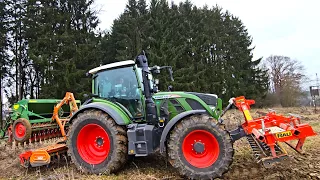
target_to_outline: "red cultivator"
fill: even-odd
[[[231,132],[231,134],[234,138],[234,140],[246,135],[249,143],[257,159],[262,162],[265,167],[269,167],[273,162],[277,162],[283,159],[287,159],[287,153],[285,149],[281,146],[279,142],[283,142],[296,151],[302,154],[302,147],[306,138],[307,137],[316,135],[311,126],[307,124],[301,124],[299,116],[293,115],[288,116],[290,117],[285,117],[281,115],[277,115],[275,112],[263,113],[259,113],[264,115],[258,118],[253,119],[250,114],[250,106],[256,102],[253,100],[247,100],[242,96],[234,99],[233,100],[234,105],[241,111],[244,113],[245,121],[238,130]],[[296,145],[293,145],[289,142],[294,140],[298,140],[297,141]]]

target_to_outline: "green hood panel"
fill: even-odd
[[[197,104],[201,109],[205,109],[207,112],[209,114],[215,118],[218,119],[219,114],[222,108],[221,105],[222,107],[221,99],[217,98],[217,106],[211,106],[207,104],[200,98],[196,95],[188,92],[179,91],[175,91],[171,92],[159,92],[153,95],[153,97],[159,109],[163,101],[168,100],[173,103],[169,104],[169,110],[171,114],[175,114],[170,116],[170,119],[174,117],[176,115],[182,112],[183,111],[176,111],[170,106],[176,106],[171,104],[176,102],[172,102],[172,98],[173,99],[179,102],[182,106],[185,112],[186,111],[193,110],[195,109],[190,106],[192,106],[190,102],[193,102]]]

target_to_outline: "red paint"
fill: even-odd
[[[29,161],[30,158],[32,154],[32,151],[27,151],[23,153],[22,153],[19,155],[20,163],[22,166],[25,166],[25,161]]]
[[[299,140],[294,149],[300,152],[306,137],[312,136],[316,135],[311,126],[307,124],[300,124],[300,118],[292,116],[287,117],[282,115],[279,115],[274,112],[269,112],[264,116],[256,118],[252,120],[247,120],[244,115],[245,121],[242,126],[246,134],[254,134],[256,138],[268,145],[270,147],[273,157],[279,156],[275,153],[274,146],[279,142],[288,142],[294,140]],[[243,96],[235,98],[234,103],[237,108],[241,111],[248,109],[250,109],[250,105],[254,104],[254,100],[248,100]],[[275,132],[273,135],[268,128],[272,127],[277,127],[281,128],[285,131],[291,131],[292,135],[284,137],[278,138]],[[262,129],[262,121],[265,128],[265,132],[260,133],[258,130]],[[265,138],[261,138],[262,135]],[[299,133],[294,134],[298,131]]]
[[[206,168],[210,166],[215,163],[218,158],[220,150],[218,142],[214,135],[209,132],[210,131],[202,130],[194,130],[187,135],[183,141],[182,147],[182,151],[185,158],[191,165],[196,167],[199,168]],[[201,142],[204,146],[204,150],[202,153],[198,153],[195,151],[193,145],[197,142]]]
[[[24,137],[26,134],[26,127],[22,124],[24,123],[18,122],[16,125],[14,130],[16,137],[20,138],[24,138]]]
[[[107,158],[110,151],[110,140],[108,134],[104,128],[97,124],[86,124],[80,131],[78,135],[76,143],[77,149],[81,158],[86,162],[90,164],[99,164],[101,163]],[[100,141],[100,146],[99,144]]]

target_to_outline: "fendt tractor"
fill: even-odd
[[[302,152],[302,146],[307,136],[317,135],[308,124],[301,124],[298,116],[291,115],[287,117],[271,112],[265,114],[261,117],[255,119],[251,117],[249,110],[251,105],[255,103],[254,100],[248,100],[242,96],[230,99],[227,107],[222,110],[222,100],[214,94],[174,91],[162,92],[157,89],[159,81],[154,79],[153,75],[160,73],[160,69],[168,69],[172,79],[172,68],[167,66],[161,67],[157,66],[149,67],[146,56],[142,54],[134,60],[123,61],[105,65],[95,68],[89,71],[92,76],[92,95],[77,109],[74,98],[69,99],[59,104],[70,104],[71,114],[67,119],[53,118],[51,119],[59,125],[63,140],[53,145],[39,149],[24,152],[20,156],[21,165],[25,167],[35,167],[49,164],[56,157],[65,152],[80,171],[97,174],[105,173],[109,174],[117,171],[127,163],[128,157],[133,156],[138,157],[147,156],[158,151],[167,157],[172,166],[184,177],[194,179],[211,179],[222,176],[228,169],[232,162],[234,153],[233,142],[243,137],[247,138],[258,161],[267,167],[275,163],[288,158],[287,153],[279,143],[286,143],[298,152]],[[227,131],[223,123],[222,117],[231,106],[235,106],[243,113],[245,120],[243,124],[233,131]],[[69,124],[67,135],[65,131],[65,124]],[[293,146],[291,140],[296,140],[297,144]],[[21,129],[27,128],[21,123]]]

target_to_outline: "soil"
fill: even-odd
[[[150,180],[179,179],[183,179],[171,165],[167,162],[165,157],[157,154],[148,157],[136,158],[128,162],[127,165],[116,174],[106,175],[91,175],[78,172],[72,163],[62,158],[61,162],[56,162],[49,167],[33,168],[26,169],[20,166],[19,159],[19,154],[27,149],[31,149],[41,147],[54,143],[58,139],[40,143],[24,147],[19,146],[15,147],[7,146],[5,140],[0,140],[0,179],[40,179],[44,180],[67,179],[105,179],[109,180],[136,179],[141,180],[146,179]],[[305,155],[299,154],[292,150],[287,149],[290,156],[290,160],[276,164],[272,167],[267,169],[255,162],[250,148],[245,138],[243,138],[234,143],[235,153],[233,162],[229,170],[221,179],[280,179],[320,179],[320,140],[319,135],[307,138],[304,147]],[[285,115],[289,113],[299,114],[302,118],[302,122],[309,123],[318,134],[320,134],[320,114],[315,114],[311,108],[275,108],[277,113]],[[228,129],[233,129],[244,120],[240,111],[231,110],[224,116],[224,121]],[[254,118],[258,116],[257,111],[263,111],[267,113],[268,109],[252,109],[251,112]]]

